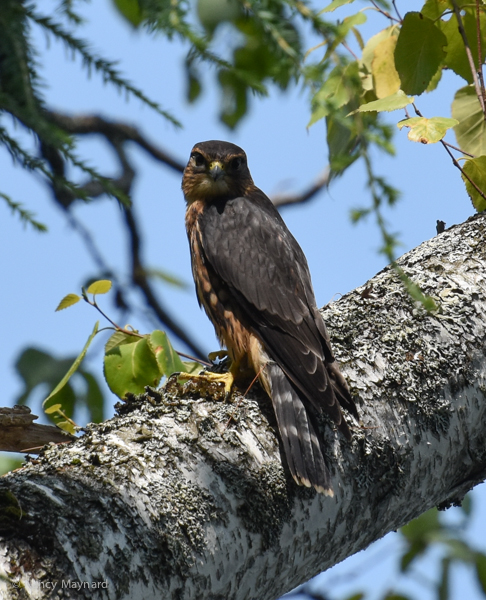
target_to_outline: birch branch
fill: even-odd
[[[54,589],[70,598],[215,600],[274,599],[431,508],[460,503],[465,493],[486,477],[486,345],[486,215],[478,215],[422,244],[398,260],[400,267],[440,305],[436,314],[428,314],[408,297],[394,272],[387,267],[366,284],[323,309],[335,350],[354,394],[359,395],[360,424],[354,423],[351,444],[327,422],[321,424],[336,497],[328,498],[294,484],[282,460],[269,401],[261,391],[226,404],[218,387],[198,388],[190,382],[181,387],[173,377],[161,391],[152,390],[119,406],[118,416],[100,425],[90,425],[83,437],[71,444],[47,448],[36,461],[1,480],[0,594],[4,598],[34,598],[52,598]]]

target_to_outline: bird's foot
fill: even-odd
[[[178,376],[178,381],[183,382],[191,381],[202,384],[223,383],[224,385],[225,399],[228,399],[231,393],[233,386],[235,377],[233,372],[231,369],[229,372],[223,373],[216,373],[209,371],[203,372],[199,374],[181,373]]]

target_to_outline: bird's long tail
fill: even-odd
[[[297,484],[313,487],[319,492],[333,497],[330,473],[325,463],[319,439],[312,421],[312,416],[306,408],[299,394],[277,363],[270,361],[265,365],[265,382],[271,397],[287,461],[291,473]]]

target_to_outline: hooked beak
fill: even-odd
[[[209,165],[209,173],[211,177],[214,181],[217,181],[223,177],[225,173],[221,163],[219,161],[215,161]]]

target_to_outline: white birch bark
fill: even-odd
[[[0,594],[2,598],[66,598],[214,600],[272,600],[434,506],[459,503],[466,492],[486,477],[486,216],[479,215],[421,245],[401,258],[398,264],[440,307],[433,315],[414,304],[391,269],[386,268],[369,282],[323,310],[334,347],[353,393],[359,395],[360,422],[354,424],[351,444],[325,422],[322,429],[335,492],[333,499],[295,485],[282,463],[269,402],[261,391],[225,404],[220,392],[210,387],[202,390],[189,383],[183,389],[172,379],[164,390],[127,402],[116,417],[103,424],[89,426],[86,434],[73,444],[47,448],[38,460],[0,480]]]

